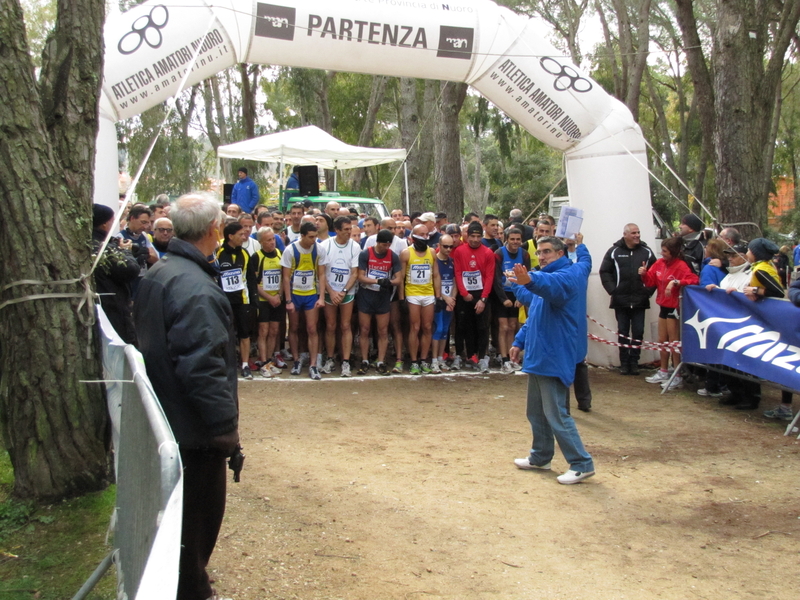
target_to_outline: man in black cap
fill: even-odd
[[[699,275],[705,252],[705,240],[702,235],[704,224],[701,219],[691,212],[681,218],[679,229],[679,233],[684,242],[684,256],[686,261],[695,274]]]
[[[102,308],[118,335],[127,343],[136,344],[136,339],[133,322],[131,300],[131,283],[138,279],[140,271],[139,264],[131,253],[132,241],[122,238],[112,237],[94,273],[96,291],[99,295]],[[111,208],[100,204],[93,204],[93,228],[92,237],[93,253],[98,253],[112,226],[115,213]]]

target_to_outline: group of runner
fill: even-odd
[[[292,206],[285,218],[260,207],[254,221],[262,225],[253,233],[253,217],[230,210],[217,256],[221,284],[233,308],[241,356],[241,377],[253,378],[250,360],[251,336],[257,340],[257,360],[253,363],[258,372],[269,379],[290,366],[292,375],[300,375],[306,366],[311,380],[338,371],[342,377],[374,371],[381,375],[405,372],[408,356],[408,372],[414,376],[470,367],[484,373],[490,371],[490,338],[494,341],[499,368],[506,374],[521,369],[510,357],[510,349],[520,323],[520,306],[505,275],[518,263],[529,269],[536,265],[534,231],[518,218],[502,233],[497,216],[468,214],[462,223],[450,224],[443,213],[417,213],[406,216],[400,210],[383,220],[355,215],[331,202],[323,211],[299,203]],[[553,218],[540,217],[536,235],[552,235]],[[388,358],[391,338],[394,360]]]

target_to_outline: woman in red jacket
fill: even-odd
[[[656,302],[660,308],[658,326],[659,342],[677,342],[680,338],[680,326],[679,311],[681,286],[698,284],[699,279],[683,258],[683,242],[681,238],[668,238],[661,243],[661,259],[657,260],[648,270],[644,264],[638,270],[645,287],[656,287]],[[660,354],[661,361],[660,368],[653,376],[646,378],[647,383],[664,383],[670,378],[669,365],[669,351],[662,350]],[[671,381],[670,390],[682,387],[683,383],[682,377],[678,375]],[[672,351],[673,368],[679,364],[679,352]]]

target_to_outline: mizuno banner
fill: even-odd
[[[690,286],[683,290],[682,319],[682,359],[687,362],[707,364],[721,364],[776,383],[795,390],[800,390],[800,308],[785,300],[769,298],[755,302],[749,300],[741,293],[727,293],[719,288],[709,292],[702,287]]]

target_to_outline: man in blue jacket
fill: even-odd
[[[249,178],[247,168],[241,166],[238,171],[238,176],[239,180],[234,186],[231,195],[231,204],[235,204],[239,206],[243,212],[252,213],[259,202],[259,189],[255,182]]]
[[[586,299],[588,277],[591,270],[591,258],[584,244],[577,245],[578,260],[574,265],[565,254],[565,244],[558,238],[548,236],[540,239],[537,245],[540,271],[528,273],[523,265],[514,266],[513,290],[517,299],[529,306],[527,320],[515,338],[511,353],[511,360],[517,363],[524,349],[522,371],[528,374],[527,415],[533,434],[533,444],[529,457],[514,460],[518,468],[528,470],[550,470],[556,440],[570,466],[568,470],[556,478],[560,484],[575,484],[595,474],[593,459],[584,448],[574,421],[567,411],[568,390],[574,379],[576,364],[585,358],[587,350]]]

